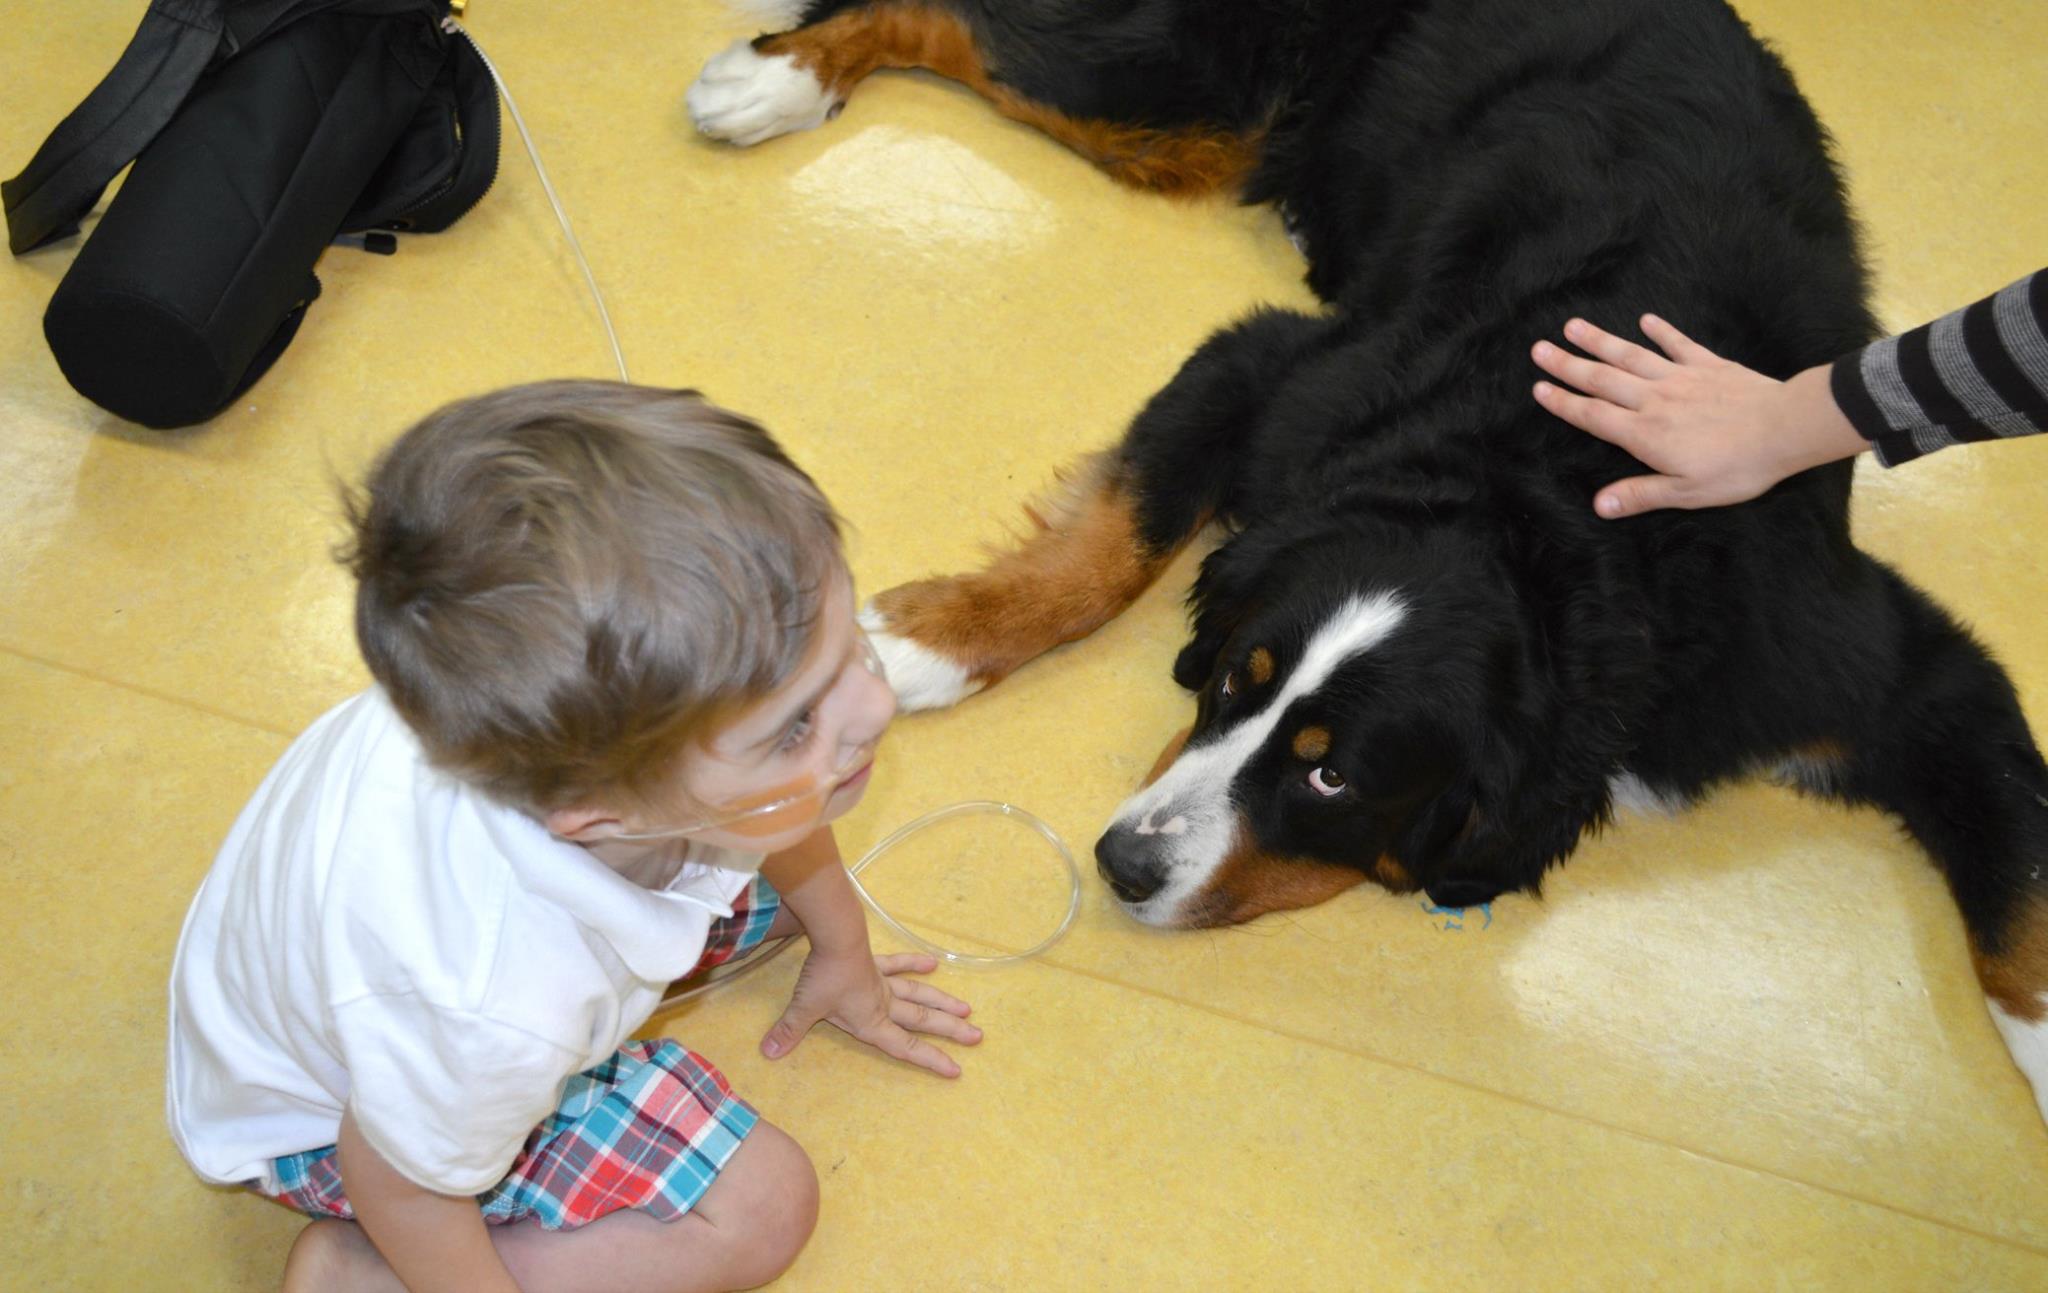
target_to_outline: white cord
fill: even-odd
[[[948,964],[981,968],[1020,962],[1040,955],[1064,937],[1077,916],[1082,894],[1082,881],[1071,851],[1058,834],[1040,818],[1010,804],[991,801],[964,801],[929,812],[897,829],[867,851],[848,871],[855,889],[868,908],[894,933]],[[1048,841],[1063,864],[1070,890],[1065,913],[1053,932],[1023,952],[998,955],[978,955],[947,948],[916,933],[888,912],[857,879],[873,861],[913,834],[958,816],[990,813],[1014,819],[1031,828]],[[798,937],[792,934],[760,946],[755,951],[698,986],[664,997],[656,1011],[668,1009],[731,983],[766,964]]]
[[[491,76],[515,125],[568,244],[584,276],[611,348],[622,381],[630,381],[622,350],[597,281],[550,180],[509,88],[495,66],[472,35],[453,16],[444,17],[441,26],[445,32],[458,35],[468,42]]]
[[[895,830],[847,869],[855,889],[868,908],[895,934],[949,964],[984,967],[1013,963],[1038,956],[1062,938],[1074,922],[1081,902],[1082,880],[1070,849],[1052,828],[1036,816],[1012,805],[990,801],[966,801],[935,810]],[[919,935],[887,911],[859,882],[858,875],[872,862],[912,834],[943,821],[973,813],[992,813],[1016,819],[1033,829],[1050,843],[1064,865],[1070,888],[1068,904],[1060,923],[1047,937],[1023,952],[999,955],[978,955],[947,948]],[[623,381],[630,381],[623,353],[598,283],[557,195],[507,84],[473,36],[452,16],[442,19],[442,29],[467,41],[492,78],[519,133],[546,196],[588,286]],[[764,945],[701,985],[665,998],[656,1009],[667,1009],[729,983],[761,967],[787,947],[795,935]]]

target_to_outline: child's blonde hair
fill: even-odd
[[[759,426],[695,394],[597,381],[553,381],[515,387],[446,406],[405,433],[372,467],[365,498],[347,500],[354,538],[343,558],[358,580],[355,629],[366,663],[436,764],[507,803],[544,814],[604,792],[640,796],[693,738],[787,679],[804,656],[827,589],[844,571],[837,518],[818,488]]]

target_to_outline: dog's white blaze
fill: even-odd
[[[886,618],[870,606],[861,611],[859,621],[883,663],[886,677],[904,712],[947,707],[983,689],[983,683],[969,679],[964,667],[915,642],[889,632]]]
[[[810,71],[798,65],[790,54],[763,56],[752,49],[749,42],[742,39],[710,59],[686,95],[687,109],[700,133],[746,147],[780,135],[821,125],[832,116],[839,103]]]
[[[2016,1063],[2031,1084],[2036,1102],[2044,1120],[2048,1122],[2048,1018],[2030,1021],[2007,1012],[1999,1002],[1986,999],[1995,1026],[2005,1041]]]
[[[1387,637],[1406,615],[1400,600],[1389,592],[1349,599],[1312,636],[1298,665],[1266,707],[1213,741],[1186,749],[1161,778],[1126,801],[1111,820],[1110,828],[1125,827],[1144,835],[1169,837],[1166,884],[1149,901],[1130,909],[1137,919],[1151,924],[1171,924],[1184,904],[1207,884],[1233,846],[1237,818],[1230,790],[1241,767],[1264,745],[1290,706],[1320,688],[1338,668]]]

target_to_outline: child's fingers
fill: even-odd
[[[983,1034],[979,1028],[952,1014],[932,1006],[897,998],[890,1006],[890,1018],[897,1025],[911,1032],[931,1035],[970,1045],[978,1043]]]
[[[1601,329],[1585,320],[1575,318],[1567,323],[1564,330],[1566,337],[1588,353],[1633,375],[1648,379],[1656,379],[1668,373],[1672,366],[1671,361],[1646,348]]]
[[[938,963],[936,957],[921,953],[895,953],[875,956],[875,964],[884,977],[907,973],[926,974],[936,970]]]
[[[1644,331],[1672,360],[1685,364],[1696,364],[1701,362],[1718,360],[1719,356],[1692,340],[1670,323],[1653,314],[1645,314],[1640,322]]]
[[[1638,448],[1640,437],[1629,412],[1603,400],[1588,399],[1546,382],[1538,382],[1534,389],[1535,398],[1547,410],[1568,423],[1641,457]]]
[[[957,1078],[961,1070],[955,1061],[937,1047],[899,1026],[891,1025],[879,1030],[872,1044],[889,1056],[926,1069],[942,1077]]]
[[[780,1059],[798,1046],[820,1017],[816,1012],[792,1002],[779,1019],[764,1036],[761,1043],[762,1053],[770,1059]]]
[[[1645,391],[1645,381],[1617,367],[1575,355],[1546,341],[1537,343],[1532,349],[1532,358],[1544,371],[1578,389],[1631,410],[1640,407]]]
[[[964,1018],[971,1014],[971,1007],[966,1003],[921,980],[901,978],[887,980],[892,993],[899,999],[911,1001],[934,1007]]]

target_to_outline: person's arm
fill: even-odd
[[[833,830],[828,826],[820,828],[796,846],[765,858],[760,869],[763,877],[774,888],[786,910],[795,916],[815,953],[871,955],[865,916],[847,876]]]
[[[2048,428],[2048,271],[2038,271],[1980,302],[1899,336],[1882,340],[1833,364],[1830,392],[1842,411],[1875,446],[1879,460],[1888,467],[1957,443],[2039,433]]]
[[[873,956],[864,915],[830,827],[823,827],[797,846],[764,859],[762,874],[803,927],[812,947],[786,1009],[761,1042],[762,1053],[775,1060],[791,1052],[818,1021],[827,1021],[891,1056],[949,1078],[960,1075],[958,1063],[916,1033],[927,1033],[972,1046],[982,1038],[980,1030],[966,1022],[969,1006],[930,985],[901,976],[936,970],[936,959],[922,955]]]
[[[1640,325],[1665,353],[1660,355],[1575,318],[1565,326],[1565,336],[1594,358],[1574,355],[1548,342],[1538,342],[1531,354],[1541,369],[1585,394],[1539,381],[1534,396],[1543,407],[1570,424],[1622,448],[1658,474],[1626,478],[1600,489],[1594,501],[1599,516],[1616,519],[1666,507],[1698,508],[1732,504],[1757,497],[1791,474],[1864,451],[1871,445],[1833,402],[1827,366],[1810,369],[1783,383],[1713,354],[1656,316],[1644,316]]]
[[[1534,390],[1538,403],[1561,419],[1626,450],[1658,474],[1620,480],[1600,490],[1594,503],[1600,515],[1615,519],[1665,507],[1707,507],[1752,499],[1791,474],[1872,448],[1888,467],[1947,444],[2048,430],[2048,270],[1942,319],[1781,383],[1717,356],[1653,314],[1640,323],[1662,355],[1574,318],[1564,332],[1587,356],[1541,341],[1532,352],[1538,367],[1572,389],[1540,381]]]
[[[400,1173],[362,1137],[351,1112],[344,1112],[337,1141],[337,1157],[343,1188],[365,1233],[410,1293],[519,1293],[519,1287],[496,1253],[474,1197],[445,1195],[424,1189]]]

